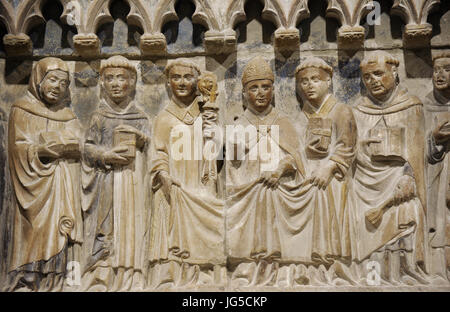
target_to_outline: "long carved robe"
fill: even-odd
[[[0,145],[1,149],[0,154],[0,175],[5,178],[6,158],[6,142],[7,124],[6,115],[2,109],[0,107]],[[5,179],[3,178],[4,179],[0,179],[0,193],[3,197],[2,196],[3,200],[5,197],[3,193],[4,192],[5,184]],[[0,201],[0,215],[3,211],[3,201]]]
[[[226,165],[227,175],[227,190],[228,196],[227,207],[227,239],[228,253],[232,262],[253,262],[263,260],[269,263],[273,261],[281,263],[304,263],[308,264],[328,258],[336,253],[329,228],[323,224],[329,224],[329,214],[322,208],[326,208],[326,204],[318,198],[317,188],[309,184],[304,183],[305,171],[305,163],[299,138],[290,120],[279,113],[278,109],[274,108],[265,117],[259,117],[247,109],[242,117],[237,120],[235,125],[240,125],[244,127],[253,126],[261,130],[268,126],[269,132],[265,130],[258,132],[254,139],[247,140],[245,144],[245,159],[228,161]],[[260,180],[266,156],[261,157],[260,151],[266,148],[260,148],[260,144],[267,144],[267,151],[274,151],[278,149],[279,160],[291,162],[296,170],[292,173],[282,178],[279,185],[274,189],[267,187]],[[274,127],[279,127],[279,136],[273,135]],[[263,136],[268,136],[267,140],[261,140]],[[254,159],[252,153],[258,155]]]
[[[306,158],[305,164],[306,176],[313,176],[320,168],[332,164],[336,165],[337,171],[325,190],[317,189],[315,197],[316,205],[314,223],[316,233],[322,231],[322,236],[327,237],[329,245],[329,256],[338,257],[342,255],[340,229],[342,221],[349,180],[347,173],[353,161],[355,155],[357,134],[356,124],[351,108],[337,101],[333,95],[330,95],[316,112],[307,101],[303,107],[299,122],[301,129],[301,138],[305,152]],[[314,119],[329,120],[328,124],[329,128],[308,129],[308,122]]]
[[[92,117],[90,121],[85,144],[86,155],[82,164],[82,185],[83,191],[82,206],[85,216],[85,232],[86,242],[84,248],[88,256],[84,267],[84,271],[92,270],[96,267],[113,268],[119,268],[126,271],[141,273],[143,268],[144,242],[149,205],[147,197],[149,193],[146,177],[148,170],[148,147],[146,143],[142,149],[136,148],[136,157],[130,164],[122,166],[111,166],[101,162],[101,154],[114,147],[113,133],[115,128],[121,125],[129,125],[139,130],[150,138],[150,124],[147,116],[132,101],[124,112],[116,112],[102,99],[99,107]],[[130,288],[125,278],[123,284],[119,281],[115,281],[113,286],[107,282],[107,287],[118,290]]]
[[[406,90],[399,90],[394,93],[391,101],[383,106],[375,105],[369,98],[364,97],[354,110],[354,115],[357,123],[359,138],[358,146],[353,175],[353,181],[347,202],[345,221],[343,228],[343,249],[352,260],[362,261],[370,257],[372,253],[382,250],[404,250],[412,254],[414,263],[419,264],[424,263],[426,254],[425,225],[425,206],[426,208],[424,157],[424,118],[422,104],[418,98],[407,94]],[[364,140],[369,139],[369,131],[380,126],[384,128],[404,128],[405,134],[404,142],[405,146],[403,161],[393,160],[379,161],[373,160],[369,149],[364,148]],[[405,175],[414,176],[417,197],[401,204],[390,207],[384,214],[381,222],[376,228],[368,223],[365,218],[366,212],[373,208],[379,208],[387,200],[392,198],[398,182]]]
[[[436,92],[432,92],[425,99],[424,107],[426,126],[426,141],[428,161],[427,175],[428,227],[430,238],[430,244],[433,249],[442,249],[443,256],[433,258],[442,258],[440,259],[433,259],[433,266],[438,267],[433,271],[438,272],[445,271],[445,267],[450,267],[450,209],[447,203],[449,195],[449,172],[450,168],[448,152],[450,149],[450,144],[442,145],[436,145],[432,136],[432,132],[438,125],[444,121],[450,121],[450,102],[441,95]],[[441,260],[446,259],[446,262]]]
[[[37,151],[40,134],[44,132],[66,130],[72,132],[75,137],[80,137],[80,125],[76,117],[70,109],[66,108],[56,111],[49,110],[31,91],[25,97],[14,104],[10,112],[8,141],[9,147],[8,152],[11,177],[14,188],[15,198],[15,210],[12,255],[10,270],[24,270],[30,272],[51,273],[61,273],[65,271],[65,257],[62,252],[69,241],[81,243],[82,239],[82,225],[81,210],[79,200],[79,163],[73,160],[59,159],[48,161],[39,158]]]
[[[149,245],[149,263],[158,265],[173,260],[171,263],[184,263],[192,265],[225,265],[225,259],[223,242],[224,238],[223,201],[219,200],[201,181],[203,170],[203,163],[201,155],[202,119],[197,99],[188,107],[172,99],[165,108],[155,119],[153,131],[154,135],[151,146],[152,164],[150,172],[152,181],[153,197],[151,224],[151,239]],[[162,190],[158,176],[163,171],[169,174],[180,186],[172,185],[169,202]],[[185,156],[173,154],[182,150]],[[158,278],[154,276],[152,281],[158,284]],[[199,153],[195,155],[194,149],[198,149]],[[183,141],[183,147],[179,145]]]

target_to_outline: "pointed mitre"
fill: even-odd
[[[248,82],[256,80],[261,80],[266,79],[270,80],[274,83],[274,75],[272,70],[270,66],[263,57],[258,56],[254,58],[245,66],[242,78],[242,83],[244,87]]]

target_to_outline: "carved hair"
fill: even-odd
[[[295,77],[297,77],[297,74],[302,70],[303,70],[307,68],[316,68],[324,70],[325,72],[329,74],[330,78],[333,76],[333,68],[329,65],[322,59],[317,57],[309,57],[299,65],[297,67],[295,71]]]
[[[361,69],[366,66],[370,64],[376,64],[382,62],[386,64],[390,64],[396,67],[400,66],[399,65],[399,62],[397,58],[396,58],[390,54],[384,51],[378,51],[376,52],[370,52],[366,54],[360,65]]]
[[[169,75],[172,68],[176,66],[180,66],[187,67],[193,69],[193,70],[197,77],[201,75],[201,71],[197,65],[187,60],[178,59],[171,62],[171,63],[167,65],[164,71],[166,78],[169,78]]]
[[[130,73],[132,73],[134,79],[136,80],[137,72],[135,66],[132,65],[127,58],[126,58],[122,56],[119,55],[108,58],[108,59],[101,62],[100,71],[100,75],[102,76],[105,69],[110,68],[123,68],[127,69]]]
[[[449,58],[450,60],[450,51],[446,52],[442,52],[438,54],[433,57],[433,64],[436,60],[444,58]]]

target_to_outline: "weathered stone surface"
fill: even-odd
[[[448,220],[448,114],[450,5],[446,1],[428,0],[381,1],[379,24],[372,25],[370,1],[362,0],[226,0],[222,1],[128,0],[94,0],[56,1],[55,10],[42,10],[43,1],[0,1],[0,31],[3,35],[0,57],[0,290],[148,291],[211,290],[264,291],[338,290],[347,291],[450,291]],[[59,244],[42,243],[40,250],[48,250],[47,256],[26,258],[36,251],[29,236],[20,234],[21,207],[34,198],[52,212],[55,197],[64,198],[75,213],[67,220],[50,213],[44,219]],[[256,145],[244,144],[244,159],[233,159],[228,127],[255,125]],[[80,285],[69,285],[68,279],[53,279],[54,286],[47,289],[37,283],[50,268],[40,265],[49,259],[57,276],[72,270],[63,263],[72,260],[80,264]],[[175,139],[185,136],[194,147],[216,146],[219,158],[178,159],[189,145]],[[65,105],[53,109],[49,99],[63,89],[66,80],[56,74],[57,86],[49,87],[49,76],[57,69],[70,73]],[[250,151],[265,144],[280,152],[279,162],[265,171],[267,159],[259,155],[250,161]],[[65,185],[46,190],[37,181],[62,172]],[[76,128],[53,116],[65,108],[73,112]],[[13,183],[27,176],[14,159],[18,157],[35,172],[24,183]],[[80,153],[71,142],[66,130],[75,131]],[[41,166],[59,166],[55,173],[38,171]],[[28,270],[34,273],[26,284],[19,275]],[[24,142],[33,141],[37,147],[21,152]],[[35,79],[36,93],[30,96],[28,82]],[[28,182],[37,183],[36,190],[25,192]],[[42,104],[42,109],[29,111],[35,100]],[[43,235],[52,235],[36,225],[33,229]],[[15,248],[21,242],[30,253]],[[375,136],[384,142],[366,143]],[[46,119],[56,131],[48,131]],[[55,195],[47,201],[40,200],[49,194]],[[18,117],[17,111],[31,117]]]

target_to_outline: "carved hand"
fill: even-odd
[[[281,160],[276,171],[265,171],[262,173],[259,181],[265,183],[263,184],[271,188],[276,188],[279,184],[280,179],[286,174],[291,171],[295,171],[295,162],[293,158],[291,157],[285,157],[285,158]]]
[[[319,169],[316,174],[310,177],[309,181],[312,185],[316,186],[320,189],[326,189],[326,188],[331,181],[334,176],[334,173],[336,169],[336,165],[333,161],[331,163]]]
[[[268,187],[271,188],[275,188],[278,186],[280,178],[281,178],[282,174],[279,170],[275,170],[277,171],[266,171],[262,172],[261,176],[259,181],[263,183]]]
[[[132,159],[128,159],[120,155],[120,153],[126,152],[129,148],[125,146],[117,146],[110,150],[105,152],[102,154],[102,158],[105,164],[112,165],[126,165],[130,163]]]
[[[377,143],[381,143],[382,141],[382,140],[378,138],[372,137],[373,138],[364,139],[366,140],[361,140],[360,144],[361,144],[362,149],[368,154],[370,154],[368,150],[370,144]]]
[[[450,129],[449,131],[450,123],[447,121],[443,121],[435,128],[432,134],[436,143],[436,144],[440,145],[450,140]]]
[[[393,203],[394,205],[398,205],[404,202],[408,201],[416,196],[415,189],[415,182],[414,178],[408,175],[403,175],[397,184],[397,185],[394,191]]]
[[[138,148],[142,148],[149,139],[143,132],[129,125],[119,125],[115,130],[120,132],[136,134],[137,138],[137,140],[136,144]]]

